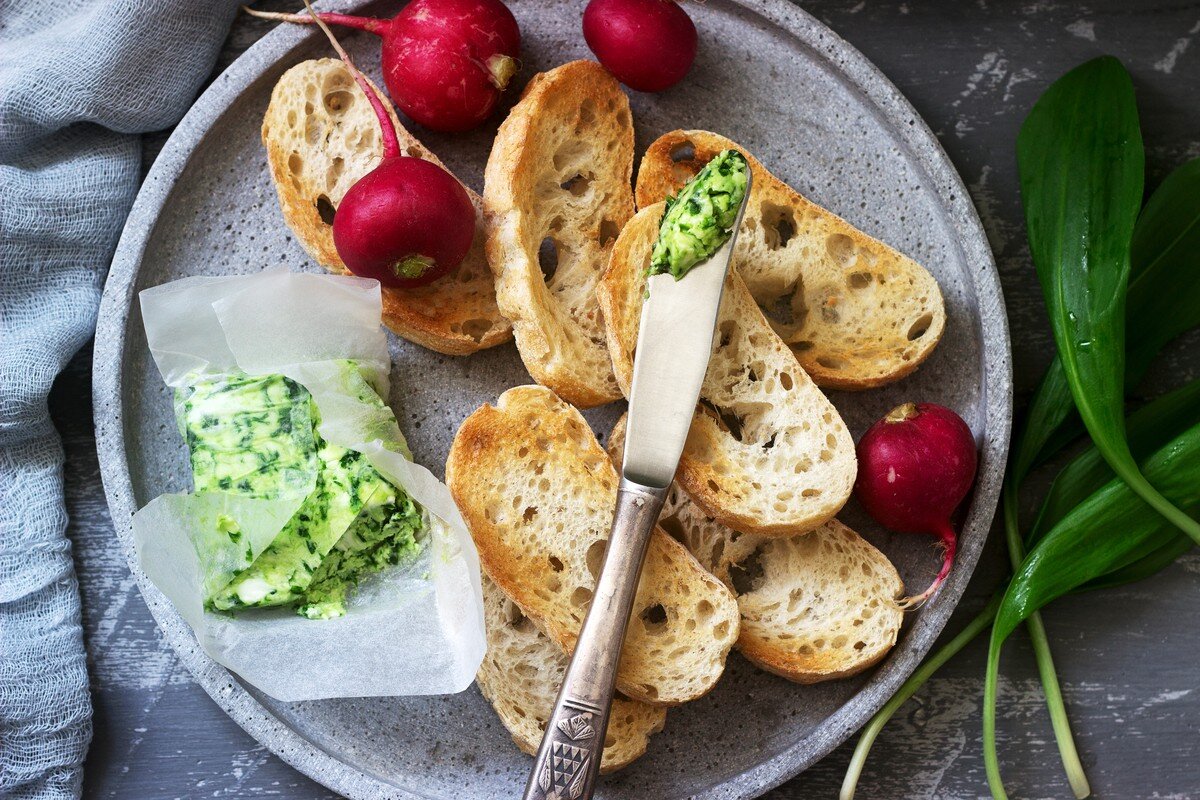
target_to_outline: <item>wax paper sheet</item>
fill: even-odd
[[[390,364],[385,334],[380,327],[381,298],[378,282],[354,278],[292,273],[280,270],[245,277],[184,279],[141,292],[141,308],[151,352],[166,383],[173,388],[237,370],[252,375],[283,374],[309,389],[321,413],[320,433],[328,441],[361,452],[380,473],[407,492],[425,511],[425,545],[418,557],[364,580],[350,598],[344,618],[308,621],[289,608],[255,609],[230,616],[204,611],[202,584],[214,571],[201,565],[198,550],[223,573],[239,570],[249,556],[217,532],[216,522],[223,513],[238,520],[254,556],[269,544],[304,498],[296,493],[267,500],[215,493],[161,495],[134,515],[134,539],[142,571],[174,603],[210,656],[268,695],[287,701],[345,697],[439,694],[462,691],[471,683],[485,650],[478,555],[448,490],[429,470],[409,460],[407,446],[393,414],[357,399],[363,383],[345,363],[354,360],[378,395],[387,399]]]

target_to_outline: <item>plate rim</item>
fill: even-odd
[[[996,511],[1010,439],[1013,400],[1010,336],[998,271],[981,221],[962,180],[939,141],[912,105],[872,62],[823,23],[786,0],[728,0],[788,33],[823,59],[869,101],[891,132],[910,152],[952,226],[968,268],[963,277],[971,283],[977,303],[984,381],[980,388],[983,422],[979,476],[962,533],[958,562],[936,602],[925,608],[904,634],[904,638],[860,690],[812,732],[779,753],[697,796],[729,800],[755,797],[802,772],[844,742],[880,708],[925,657],[960,602],[980,556]],[[352,766],[289,727],[262,704],[225,669],[206,655],[182,617],[137,567],[130,524],[136,508],[125,445],[122,388],[126,328],[144,252],[168,197],[202,141],[235,99],[268,70],[320,33],[281,25],[255,42],[206,88],[169,137],[144,180],[125,225],[102,293],[94,348],[93,407],[100,472],[114,528],[139,589],[159,629],[194,678],[233,721],[289,765],[336,792],[352,798],[418,798],[416,794]],[[375,0],[336,0],[318,4],[322,9],[349,12],[371,5]]]

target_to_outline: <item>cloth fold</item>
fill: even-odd
[[[83,762],[91,735],[91,713],[78,588],[71,559],[62,481],[63,449],[47,413],[46,398],[55,377],[92,335],[103,278],[141,178],[141,134],[170,127],[183,115],[210,72],[237,8],[236,0],[194,3],[183,0],[89,0],[67,3],[38,0],[6,0],[0,10],[0,272],[0,797],[65,798],[79,796]]]

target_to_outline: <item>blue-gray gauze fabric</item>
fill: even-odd
[[[92,335],[102,283],[141,177],[141,134],[171,127],[181,118],[210,72],[237,8],[233,0],[0,0],[0,798],[66,798],[79,796],[84,759],[91,736],[91,709],[78,588],[72,562],[63,495],[63,450],[47,411],[47,395],[56,376]],[[80,395],[71,402],[90,405],[90,397]]]

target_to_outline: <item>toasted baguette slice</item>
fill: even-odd
[[[903,594],[903,583],[891,562],[867,541],[836,519],[807,534],[766,540],[740,567],[747,577],[746,591],[737,596],[744,634],[739,636],[738,647],[745,657],[763,669],[801,683],[813,683],[857,674],[882,660],[896,642],[904,614],[895,600]]]
[[[600,405],[620,398],[604,340],[604,326],[593,294],[617,234],[633,213],[632,174],[634,133],[628,100],[615,79],[597,63],[577,60],[536,76],[497,133],[485,172],[484,206],[486,214],[488,260],[496,276],[500,310],[512,321],[519,353],[533,378],[579,408]]]
[[[734,530],[765,535],[791,535],[816,528],[834,516],[848,499],[856,476],[856,457],[850,433],[835,408],[807,375],[785,343],[773,331],[739,277],[731,269],[719,312],[713,353],[700,395],[707,408],[696,413],[675,479],[706,513]],[[660,203],[642,210],[622,229],[598,294],[607,323],[608,342],[617,378],[624,392],[629,389],[646,280],[645,274],[663,207]]]
[[[349,272],[338,255],[332,237],[332,215],[351,186],[379,163],[383,153],[378,121],[364,95],[339,59],[307,60],[288,70],[276,84],[263,122],[262,136],[284,219],[311,258],[331,272],[342,274]],[[485,259],[481,197],[466,189],[477,211],[476,237],[468,254],[459,269],[425,287],[383,290],[383,322],[395,333],[430,349],[450,355],[464,355],[505,342],[511,337],[511,326],[500,313],[495,296],[494,281]],[[404,129],[384,94],[379,95],[392,118],[404,153],[442,165],[440,161]]]
[[[737,648],[747,659],[762,668],[796,682],[808,684],[856,674],[879,662],[895,644],[904,615],[895,600],[903,593],[903,582],[887,557],[845,525],[834,519],[810,532],[789,537],[773,538],[737,533],[707,516],[674,484],[658,521],[661,527],[688,548],[698,561],[736,593],[741,619]],[[609,437],[608,450],[615,464],[623,452],[626,419],[622,416]]]
[[[483,695],[492,705],[519,748],[530,756],[536,753],[568,665],[568,660],[559,647],[541,632],[486,575],[483,579],[484,612],[487,641],[487,652],[475,679]],[[634,701],[618,696],[613,701],[600,770],[604,774],[621,769],[645,753],[650,736],[663,729],[667,709]]]
[[[572,652],[591,598],[613,517],[618,475],[580,413],[543,387],[516,387],[502,394],[496,406],[484,406],[471,415],[459,429],[447,461],[447,482],[473,536],[484,570],[530,619],[565,651]],[[711,689],[722,673],[726,656],[737,637],[738,613],[733,595],[674,540],[660,530],[653,531],[617,675],[617,688],[628,697],[652,704],[672,705],[695,699]]]
[[[766,170],[749,152],[729,139],[704,131],[675,131],[664,135],[650,146],[639,167],[636,193],[639,209],[649,206],[674,193],[720,151],[733,147],[747,156],[753,175],[753,185],[737,244],[735,263],[749,290],[770,318],[773,328],[791,347],[804,368],[819,386],[847,390],[860,390],[880,386],[908,375],[930,355],[942,335],[946,317],[941,292],[933,276],[917,263],[802,196]]]

